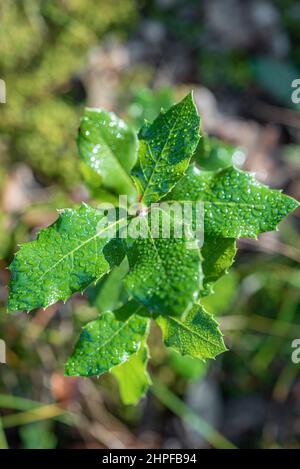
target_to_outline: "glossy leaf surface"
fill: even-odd
[[[172,107],[166,112],[161,112],[152,124],[146,123],[141,129],[139,133],[139,147],[137,164],[132,172],[139,190],[142,203],[149,205],[162,199],[174,186],[182,176],[187,168],[191,157],[197,145],[199,138],[199,128],[200,120],[191,93],[180,102]]]
[[[138,352],[145,339],[147,332],[149,320],[145,317],[137,316],[142,307],[134,302],[130,302],[115,312],[116,313],[108,312],[102,313],[98,318],[90,322],[84,327],[73,353],[66,364],[65,373],[70,376],[99,376],[116,366],[127,361],[130,356]]]
[[[283,218],[299,206],[298,202],[290,197],[283,194],[279,191],[271,189],[257,181],[252,174],[231,167],[215,172],[209,172],[201,171],[192,165],[186,174],[169,195],[169,199],[180,201],[203,201],[205,214],[205,233],[210,236],[231,238],[248,237],[256,238],[262,232],[274,230]]]

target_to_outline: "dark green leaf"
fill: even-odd
[[[147,371],[147,367],[149,356],[148,345],[142,344],[138,352],[131,355],[127,361],[122,364],[117,366],[112,369],[112,373],[118,381],[121,399],[125,405],[132,405],[137,404],[140,399],[144,396],[151,384],[151,379]]]

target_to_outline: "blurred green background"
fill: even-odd
[[[0,3],[0,78],[6,82],[7,102],[0,105],[0,337],[7,343],[7,364],[0,364],[0,448],[200,448],[204,447],[277,448],[300,448],[300,365],[291,361],[293,339],[300,339],[300,237],[299,211],[282,223],[279,232],[265,234],[257,241],[243,240],[232,272],[217,283],[214,295],[206,298],[205,307],[218,316],[229,351],[215,361],[206,364],[166,351],[161,345],[160,332],[154,329],[151,341],[153,355],[150,368],[155,384],[137,408],[122,405],[113,376],[96,379],[64,378],[63,367],[81,327],[112,299],[110,289],[97,295],[75,296],[65,305],[59,303],[28,315],[19,313],[8,317],[5,308],[9,275],[7,268],[19,243],[33,239],[38,229],[51,223],[57,216],[56,209],[76,204],[91,197],[81,182],[75,143],[79,118],[85,105],[105,107],[118,113],[138,128],[145,118],[151,120],[162,108],[166,108],[193,87],[206,134],[224,142],[223,152],[212,151],[214,169],[231,161],[230,145],[235,146],[234,163],[256,173],[259,180],[300,199],[300,106],[291,100],[291,82],[300,76],[300,4],[295,0],[197,0],[113,0],[5,0]]]

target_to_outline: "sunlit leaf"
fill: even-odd
[[[191,93],[179,103],[173,106],[166,112],[161,112],[152,124],[146,123],[139,132],[139,142],[138,161],[132,172],[140,193],[140,198],[143,203],[147,205],[160,200],[167,194],[183,175],[188,166],[189,162],[199,140],[199,128],[200,120]]]
[[[213,358],[226,350],[220,330],[217,323],[210,314],[205,311],[200,305],[195,305],[189,313],[183,318],[168,317],[168,318],[160,316],[157,321],[162,330],[164,341],[167,347],[171,347],[176,351],[182,355],[189,355],[194,358],[202,359]]]
[[[216,237],[225,237],[229,238],[250,237],[256,238],[258,234],[276,229],[279,222],[287,215],[300,205],[297,201],[277,190],[273,190],[258,182],[252,174],[244,172],[231,166],[216,172],[201,171],[192,165],[186,174],[168,196],[169,200],[202,202],[204,206],[205,218],[204,222],[206,235]]]
[[[39,307],[46,307],[60,300],[66,301],[74,292],[82,291],[91,283],[109,271],[114,261],[119,262],[119,253],[113,248],[115,242],[109,233],[109,227],[113,228],[121,224],[120,219],[106,227],[99,228],[99,224],[105,220],[103,212],[83,204],[79,209],[66,209],[62,211],[54,224],[40,232],[35,241],[21,245],[10,267],[11,279],[9,286],[10,291],[8,303],[8,311],[23,310],[29,310]],[[112,242],[111,248],[105,255],[105,248]]]

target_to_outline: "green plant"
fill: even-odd
[[[40,232],[36,240],[21,246],[10,267],[11,272],[10,291],[8,306],[9,311],[26,310],[47,306],[59,300],[65,301],[76,291],[82,292],[91,284],[96,284],[88,290],[91,302],[98,305],[102,314],[84,327],[74,351],[66,365],[66,374],[85,376],[99,375],[111,371],[119,382],[122,399],[128,404],[136,403],[145,392],[150,383],[147,367],[149,355],[147,340],[151,319],[160,326],[165,344],[180,354],[203,360],[215,357],[226,350],[218,324],[202,305],[203,298],[213,293],[213,285],[232,265],[236,252],[236,239],[240,237],[256,238],[259,233],[275,229],[282,218],[299,206],[298,202],[276,190],[272,190],[256,181],[253,176],[231,166],[215,171],[203,171],[197,165],[201,160],[201,154],[209,145],[199,145],[200,121],[191,93],[180,102],[158,116],[152,123],[147,122],[142,126],[137,139],[134,131],[115,115],[100,109],[86,109],[79,129],[78,146],[82,169],[90,187],[102,187],[115,196],[127,194],[135,204],[125,217],[122,206],[118,208],[116,218],[109,220],[110,209],[101,209],[83,204],[77,209],[63,210],[54,224]],[[180,207],[185,203],[191,204],[192,216],[190,225],[165,209],[175,201]],[[204,212],[204,245],[199,244],[195,230],[197,205],[200,201]],[[154,212],[157,217],[158,227],[154,237],[152,230]],[[178,238],[176,228],[184,223],[184,234]],[[168,238],[163,235],[166,222],[170,228]]]
[[[73,137],[82,108],[82,86],[78,82],[78,78],[86,62],[87,52],[99,44],[107,33],[112,32],[125,34],[136,19],[136,8],[132,0],[117,0],[113,2],[106,0],[29,0],[22,2],[8,0],[0,3],[0,14],[1,20],[0,41],[2,45],[0,60],[0,77],[5,80],[7,88],[7,104],[1,108],[1,152],[10,162],[21,161],[27,163],[44,183],[57,182],[69,189],[79,182],[78,171],[75,158],[76,150]]]

